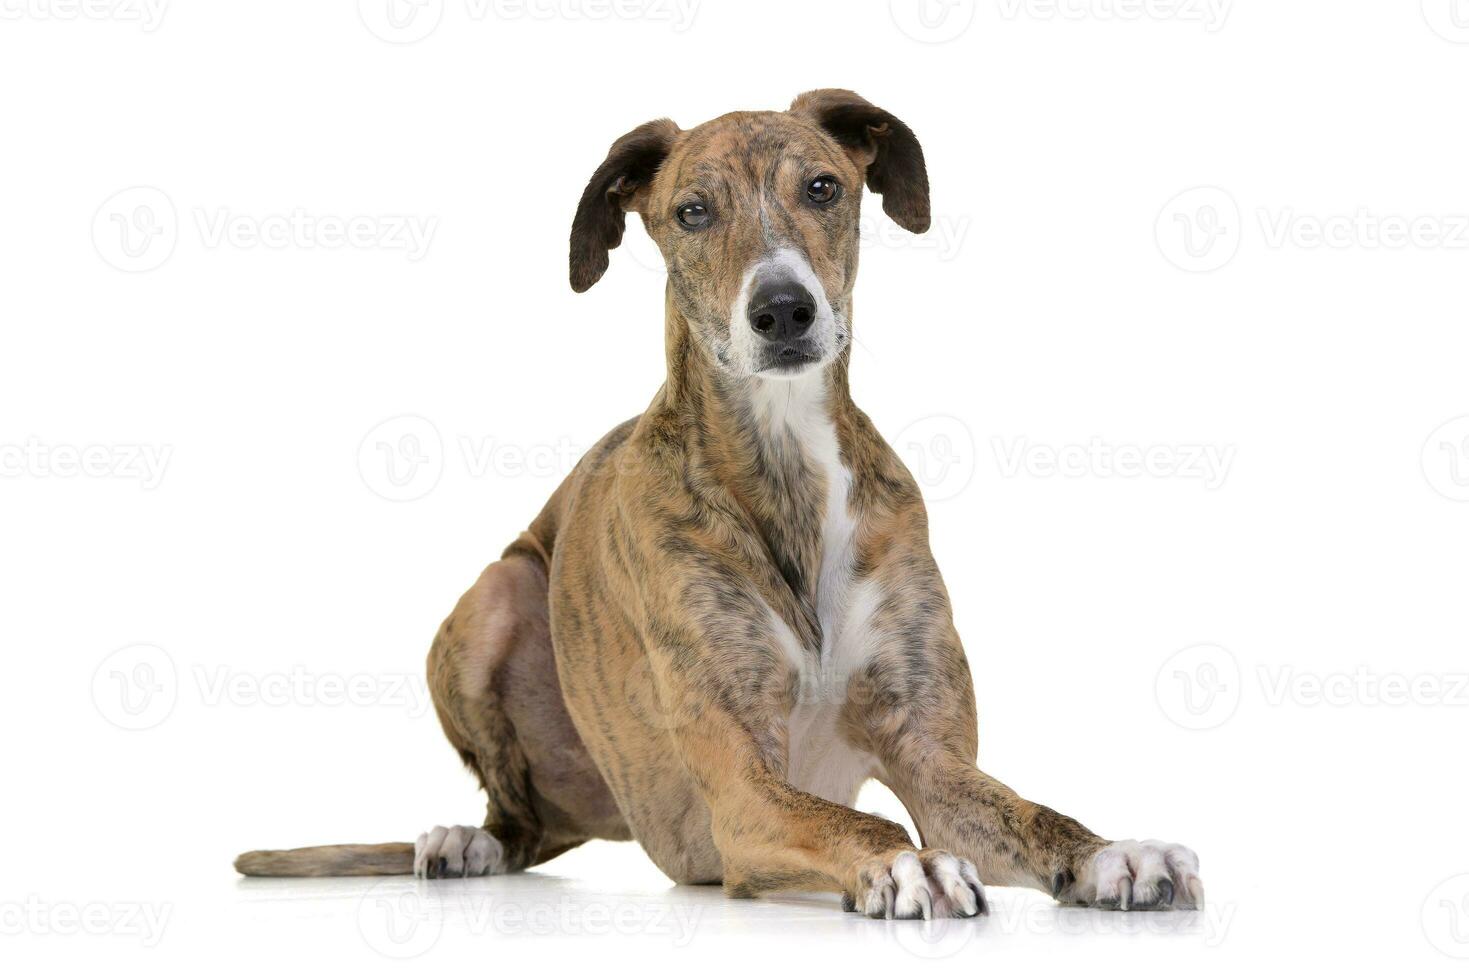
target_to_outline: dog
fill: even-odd
[[[426,667],[441,727],[489,798],[482,826],[436,826],[412,844],[342,845],[244,853],[235,863],[243,875],[306,876],[410,874],[433,878],[512,873],[540,864],[590,839],[636,840],[666,876],[681,884],[720,884],[731,898],[800,890],[840,893],[844,909],[887,918],[969,917],[987,911],[985,885],[1037,887],[1062,902],[1113,909],[1198,908],[1204,899],[1196,853],[1178,843],[1102,839],[1071,818],[1025,799],[977,768],[977,703],[945,587],[928,546],[927,516],[916,482],[849,395],[853,292],[864,184],[899,227],[921,234],[931,222],[924,152],[909,125],[850,91],[827,88],[799,95],[786,112],[734,112],[685,131],[666,118],[642,124],[617,140],[584,189],[571,227],[570,286],[582,293],[604,276],[630,211],[638,214],[666,260],[666,382],[643,414],[614,428],[579,462],[531,524],[478,579],[438,630]],[[852,808],[860,786],[871,777],[889,786],[911,814],[921,846],[897,823]]]

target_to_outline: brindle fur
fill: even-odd
[[[680,883],[721,883],[732,897],[793,888],[844,892],[846,905],[913,844],[900,825],[791,786],[787,724],[803,691],[769,614],[771,610],[806,650],[822,649],[816,587],[821,571],[826,478],[790,432],[757,419],[748,380],[722,370],[741,274],[775,238],[802,250],[848,325],[858,256],[858,210],[864,182],[901,226],[920,232],[929,224],[928,186],[920,147],[907,125],[849,92],[825,90],[800,96],[788,112],[735,112],[685,132],[666,119],[642,125],[615,143],[583,194],[571,235],[571,283],[580,292],[601,278],[629,210],[637,212],[666,257],[666,382],[643,414],[615,428],[582,459],[526,531],[481,578],[442,626],[429,657],[429,681],[444,731],[487,790],[486,828],[506,846],[506,870],[522,869],[590,838],[636,839],[667,876]],[[973,859],[987,884],[1039,887],[1061,897],[1105,841],[1069,817],[1028,801],[976,768],[977,724],[971,677],[928,537],[924,504],[912,476],[849,396],[847,336],[825,371],[826,406],[852,481],[846,504],[856,525],[855,577],[881,585],[870,657],[834,696],[843,739],[876,759],[876,773],[906,805],[926,847]],[[239,859],[245,873],[407,872],[413,849],[386,852],[255,852]],[[677,226],[673,212],[692,188],[713,203],[719,234],[689,234]],[[823,210],[800,206],[802,182],[825,172],[847,188],[841,205]]]

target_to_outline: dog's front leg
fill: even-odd
[[[753,897],[773,891],[810,890],[841,892],[845,908],[875,917],[922,918],[975,915],[985,908],[982,884],[973,865],[941,850],[916,848],[901,825],[820,798],[794,788],[757,757],[752,744],[740,744],[733,728],[714,736],[721,726],[709,725],[702,734],[685,733],[680,740],[682,757],[696,774],[710,809],[714,840],[723,861],[725,892],[733,897]]]
[[[721,857],[724,889],[733,897],[752,897],[773,891],[814,890],[841,892],[847,910],[888,918],[968,917],[986,910],[983,890],[974,864],[938,849],[916,848],[901,825],[801,791],[788,782],[786,717],[795,694],[790,671],[774,637],[762,628],[767,618],[734,581],[707,591],[696,581],[679,600],[670,596],[655,636],[645,647],[661,709],[660,725],[671,737],[671,746],[709,807],[713,841]],[[699,628],[684,630],[672,626],[675,616]],[[742,608],[750,601],[749,615],[731,617],[728,610]]]
[[[851,714],[854,724],[864,730],[884,769],[883,778],[909,809],[926,845],[947,849],[975,861],[985,884],[1027,886],[1045,890],[1062,902],[1117,908],[1197,907],[1204,899],[1196,854],[1185,846],[1157,841],[1109,841],[1095,834],[1074,819],[1022,797],[977,767],[977,727],[974,697],[968,668],[952,624],[913,626],[903,636],[928,635],[923,656],[915,658],[910,640],[888,644],[871,662],[857,684]]]

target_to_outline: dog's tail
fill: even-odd
[[[247,876],[280,877],[318,877],[404,875],[413,873],[415,848],[414,843],[399,843],[327,845],[281,850],[260,850],[243,853],[236,858],[234,865],[235,871]]]

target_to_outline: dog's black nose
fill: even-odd
[[[784,341],[801,337],[813,324],[816,312],[816,304],[810,292],[799,283],[791,280],[778,280],[757,285],[747,309],[748,320],[758,335],[772,342]]]

